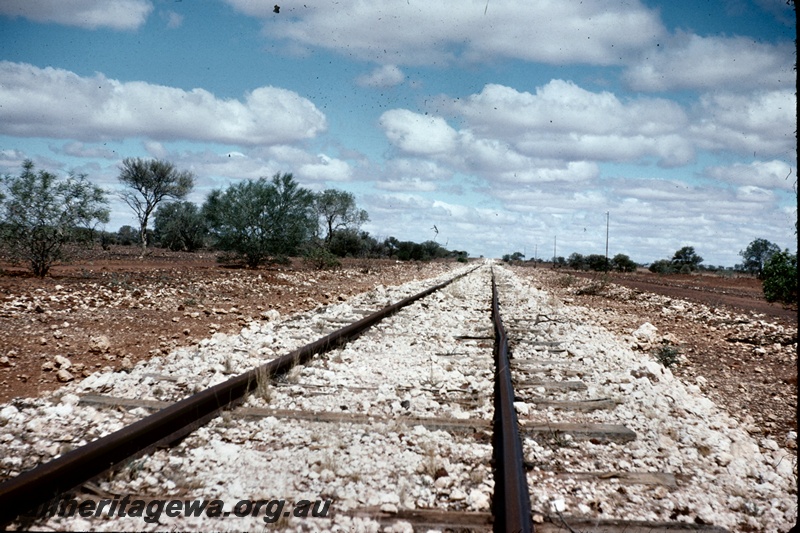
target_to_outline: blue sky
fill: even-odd
[[[693,246],[709,265],[734,265],[749,242],[762,237],[795,251],[797,214],[795,16],[784,0],[538,1],[300,0],[2,0],[0,10],[0,174],[17,174],[24,158],[61,175],[73,169],[111,191],[111,231],[136,221],[133,212],[117,197],[119,165],[124,157],[163,158],[196,175],[198,184],[190,199],[200,205],[211,190],[244,180],[288,172],[313,191],[333,187],[351,191],[372,220],[363,227],[376,237],[421,241],[433,239],[447,247],[489,257],[517,251],[549,258],[556,240],[558,255],[604,253],[608,212],[610,254],[625,253],[639,263],[669,257],[681,246]]]

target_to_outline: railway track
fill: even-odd
[[[640,417],[653,416],[659,400],[645,396],[646,383],[667,375],[651,365],[634,366],[630,379],[613,381],[585,345],[580,325],[571,324],[561,308],[505,270],[484,265],[421,291],[421,284],[408,284],[403,291],[376,292],[284,323],[250,328],[233,340],[215,336],[193,350],[138,367],[129,375],[91,378],[62,397],[56,407],[90,420],[112,419],[102,430],[71,436],[70,445],[102,437],[0,484],[2,522],[66,529],[251,529],[268,527],[317,530],[416,529],[526,531],[721,531],[694,497],[693,484],[707,482],[703,472],[688,473],[690,460],[660,452],[667,441],[640,423]],[[80,516],[18,517],[19,511],[68,489],[90,509],[106,501],[106,510]],[[162,506],[164,500],[222,502],[221,513],[168,516]],[[154,511],[150,517],[107,515],[126,498]],[[13,427],[18,415],[0,410],[0,423]],[[746,518],[712,509],[727,525]],[[292,350],[266,365],[256,366],[279,350]],[[37,451],[64,453],[65,447],[54,444]],[[375,315],[389,300],[398,302]],[[323,333],[321,340],[298,347]]]

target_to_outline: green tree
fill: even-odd
[[[5,175],[1,181],[5,191],[0,194],[7,197],[0,211],[0,238],[6,247],[12,260],[27,262],[35,275],[44,277],[55,262],[67,258],[64,245],[99,223],[106,223],[110,219],[105,190],[88,182],[84,174],[71,173],[66,180],[60,180],[53,174],[41,170],[35,173],[33,161],[25,160],[20,176]]]
[[[567,260],[567,264],[571,269],[578,270],[586,270],[586,259],[582,254],[575,252],[570,255]]]
[[[468,259],[469,255],[467,251],[463,250],[454,250],[450,252],[450,255],[455,258],[458,262],[464,263],[468,262]]]
[[[399,241],[396,237],[390,236],[383,241],[384,248],[386,252],[387,257],[396,257],[399,250]]]
[[[775,244],[765,239],[759,238],[751,242],[745,250],[738,252],[743,259],[742,269],[747,272],[754,274],[760,279],[762,279],[764,266],[768,259],[774,254],[780,252],[780,248]]]
[[[313,208],[315,195],[307,189],[300,187],[294,180],[292,174],[276,174],[269,182],[265,177],[254,181],[246,181],[230,186],[226,191],[216,190],[209,194],[202,210],[217,249],[234,252],[244,259],[249,267],[255,268],[269,257],[285,257],[295,255],[302,244],[306,242],[314,235],[317,222]]]
[[[160,205],[156,211],[154,222],[154,239],[163,246],[175,251],[182,251],[193,252],[203,247],[207,231],[205,219],[197,206],[193,202],[175,202]]]
[[[587,267],[591,270],[596,271],[604,271],[608,270],[608,262],[607,258],[603,255],[597,254],[591,254],[585,258],[585,263]]]
[[[444,258],[449,256],[448,250],[433,240],[429,240],[421,243],[421,245],[424,251],[423,256],[423,260],[428,260]]]
[[[767,301],[778,301],[786,303],[797,303],[797,255],[786,251],[773,253],[765,264],[763,270],[763,292]]]
[[[506,263],[517,262],[522,261],[526,256],[521,252],[517,251],[512,254],[504,254],[501,259]]]
[[[325,231],[325,242],[328,246],[338,230],[352,230],[357,231],[363,223],[369,220],[367,212],[357,208],[354,196],[352,193],[334,189],[328,189],[315,196],[315,208],[320,220],[320,225]]]
[[[129,246],[135,243],[139,239],[138,232],[132,226],[128,225],[124,225],[119,228],[117,235],[118,243],[125,246]]]
[[[341,257],[362,257],[380,255],[381,246],[376,239],[371,236],[365,231],[360,231],[352,229],[335,230],[333,237],[328,244],[328,249],[335,255]]]
[[[612,258],[611,263],[611,267],[616,270],[620,272],[634,272],[637,267],[636,263],[630,259],[630,257],[624,254],[618,254]]]
[[[189,171],[178,171],[172,163],[159,160],[145,160],[138,158],[127,158],[122,161],[121,170],[118,180],[130,190],[123,191],[120,196],[126,204],[134,210],[140,225],[139,233],[143,256],[146,252],[147,242],[147,228],[150,217],[159,203],[166,199],[180,200],[186,197],[194,186],[194,177]]]
[[[675,269],[672,261],[666,259],[662,259],[654,262],[648,268],[651,272],[661,274],[667,274],[674,273]]]
[[[692,272],[698,269],[699,264],[703,262],[703,258],[698,255],[692,246],[686,246],[676,251],[671,261],[675,269],[683,272],[688,271]]]

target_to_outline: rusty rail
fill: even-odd
[[[171,445],[220,414],[223,410],[238,406],[245,398],[247,393],[256,387],[259,375],[278,375],[286,372],[296,365],[304,363],[315,355],[331,350],[356,337],[375,324],[405,307],[441,289],[474,271],[477,267],[393,304],[311,343],[249,371],[187,398],[115,432],[87,444],[0,484],[0,528],[20,515],[31,511],[107,471],[158,448]]]
[[[492,316],[495,334],[494,352],[495,364],[495,401],[494,430],[495,488],[493,503],[494,531],[501,532],[533,532],[529,492],[523,461],[522,447],[518,427],[518,421],[514,407],[514,394],[509,364],[507,335],[501,319],[495,276],[492,270]]]

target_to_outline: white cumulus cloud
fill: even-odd
[[[741,37],[704,37],[696,35],[681,34],[668,46],[661,46],[649,52],[646,57],[628,68],[623,77],[630,87],[639,91],[663,91],[677,89],[709,89],[725,88],[744,91],[756,88],[771,89],[794,87],[796,76],[792,69],[794,61],[794,47],[789,43],[774,44],[754,42],[753,39]]]
[[[728,166],[713,166],[706,169],[705,174],[722,182],[764,188],[784,190],[793,190],[797,181],[796,170],[783,161],[774,160],[770,161],[756,161],[748,164],[744,163],[738,163]]]
[[[118,30],[135,30],[143,25],[153,9],[152,3],[148,0],[71,0],[67,2],[63,0],[3,0],[0,4],[0,15],[13,18],[22,17],[36,22],[53,23],[90,29],[95,29],[103,27]]]
[[[345,161],[332,158],[324,154],[319,154],[315,162],[301,165],[296,172],[298,178],[302,178],[317,181],[349,181],[352,177],[352,170],[349,164]]]
[[[763,91],[746,95],[724,92],[710,93],[702,96],[697,107],[697,117],[690,128],[691,134],[699,147],[709,150],[726,150],[746,154],[790,156],[796,160],[796,98],[793,90],[779,90],[775,91]]]
[[[375,183],[375,187],[378,189],[390,191],[409,192],[428,192],[435,191],[437,187],[434,182],[424,181],[419,178],[406,178],[408,179],[386,180],[379,181]]]
[[[455,61],[486,62],[499,58],[510,58],[554,64],[577,63],[602,65],[619,64],[637,50],[651,43],[665,32],[656,12],[633,0],[620,5],[599,0],[570,1],[544,0],[522,4],[511,0],[492,0],[487,7],[485,0],[466,0],[462,2],[406,2],[391,0],[322,2],[308,3],[289,11],[292,16],[275,24],[271,3],[249,0],[227,0],[237,11],[270,21],[269,36],[287,39],[295,46],[325,48],[368,61],[389,57],[394,65],[431,65]]]
[[[406,153],[418,155],[432,155],[452,152],[457,145],[457,132],[441,117],[428,116],[403,109],[397,109],[384,112],[379,120],[390,142]]]
[[[246,94],[242,100],[224,100],[203,89],[186,90],[138,81],[122,82],[97,74],[92,77],[83,77],[66,70],[5,61],[0,63],[0,102],[0,132],[13,136],[46,137],[87,140],[118,139],[132,137],[145,137],[158,140],[191,140],[250,145],[291,142],[314,137],[326,128],[326,117],[308,100],[289,90],[269,86],[258,88]]]
[[[394,65],[383,65],[376,68],[368,74],[364,74],[356,79],[357,85],[364,87],[382,88],[395,86],[400,84],[406,79],[401,69]]]
[[[511,162],[510,156],[519,160],[523,156],[567,160],[634,161],[647,157],[657,157],[661,166],[674,166],[686,164],[695,158],[694,148],[684,133],[690,121],[680,104],[661,98],[636,98],[623,101],[610,91],[594,92],[582,88],[570,81],[552,80],[532,93],[497,84],[486,85],[482,91],[450,105],[451,109],[463,118],[469,131],[486,139],[503,140],[508,146],[502,149],[507,154],[506,160],[516,167],[520,164]],[[479,153],[487,148],[487,141],[483,141],[483,147],[476,146]]]
[[[573,182],[589,182],[598,178],[600,174],[597,164],[592,162],[577,161],[567,163],[565,166],[560,167],[534,166],[513,171],[508,171],[500,175],[500,181],[519,184],[526,183],[558,183],[563,184]]]

